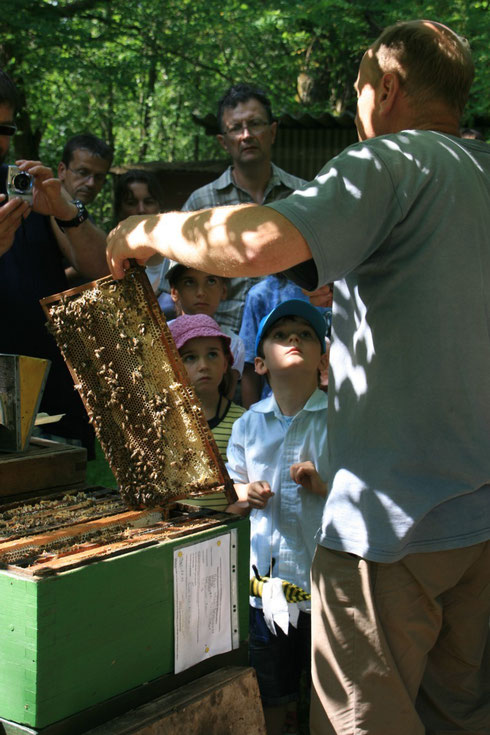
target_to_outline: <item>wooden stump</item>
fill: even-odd
[[[86,733],[86,735],[266,735],[265,722],[255,673],[252,668],[238,667],[225,667],[205,676]]]

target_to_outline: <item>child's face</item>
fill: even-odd
[[[297,317],[284,317],[276,322],[269,331],[263,342],[264,358],[255,357],[255,370],[260,374],[273,374],[290,369],[299,369],[316,374],[320,366],[322,356],[322,352],[319,340],[312,326],[304,319]]]
[[[179,351],[186,369],[188,376],[198,395],[217,391],[228,366],[228,359],[225,353],[223,343],[219,337],[198,337],[187,341]]]
[[[206,314],[212,317],[217,309],[219,304],[226,296],[226,286],[221,278],[193,269],[189,268],[180,276],[175,285],[171,287],[171,297],[174,303],[180,303],[183,314]]]

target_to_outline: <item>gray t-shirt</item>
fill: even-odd
[[[330,487],[318,540],[324,546],[345,550],[376,561],[393,561],[409,553],[470,545],[490,537],[490,267],[490,146],[434,132],[413,130],[377,138],[349,147],[325,166],[314,181],[282,201],[269,205],[286,217],[303,233],[315,261],[293,270],[292,277],[308,288],[336,280],[332,332],[329,414]]]

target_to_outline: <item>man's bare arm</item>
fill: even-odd
[[[78,273],[90,279],[97,279],[109,273],[106,256],[106,234],[89,220],[74,228],[66,228],[63,233],[52,216],[51,223],[60,250],[73,266]]]
[[[109,234],[107,250],[108,263],[114,277],[121,279],[131,257],[143,264],[155,254],[175,260],[189,267],[224,276],[241,276],[264,275],[281,271],[311,258],[311,253],[304,238],[294,225],[282,215],[268,207],[253,205],[237,205],[192,212],[175,212],[145,217],[134,216],[123,221]]]

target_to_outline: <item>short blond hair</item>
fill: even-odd
[[[443,25],[433,21],[416,20],[416,21],[403,22],[387,27],[371,47],[379,66],[380,74],[393,72],[397,74],[407,94],[412,97],[416,105],[424,105],[435,99],[442,101],[461,115],[466,104],[474,76],[474,67],[468,41]]]

